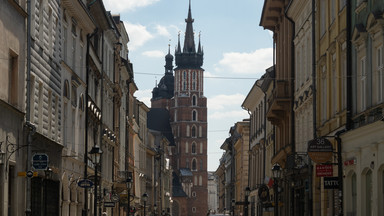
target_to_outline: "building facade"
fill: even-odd
[[[16,2],[8,1],[0,1],[0,8],[0,81],[0,146],[0,215],[20,215],[24,214],[25,209],[19,206],[25,206],[26,187],[25,185],[27,178],[17,177],[17,173],[26,170],[27,148],[19,148],[26,145],[26,135],[25,124],[26,106],[25,102],[26,98],[26,65],[27,59],[26,50],[27,46],[26,42],[27,36],[26,26],[27,14],[27,10],[25,1]]]

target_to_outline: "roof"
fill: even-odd
[[[180,180],[178,176],[177,176],[175,172],[171,173],[173,174],[172,187],[172,197],[187,197],[187,195],[184,191],[180,182]]]
[[[183,176],[193,176],[193,175],[190,169],[186,168],[181,168],[180,171],[180,175]]]
[[[149,112],[147,114],[147,123],[148,129],[149,129],[161,132],[164,137],[167,138],[170,143],[169,146],[173,146],[175,145],[174,138],[170,124],[170,117],[169,112],[167,109],[163,108],[151,108]]]

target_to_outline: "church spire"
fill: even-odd
[[[191,10],[191,0],[189,2],[188,18],[184,20],[187,23],[186,28],[184,44],[183,52],[188,53],[194,53],[196,52],[194,38],[193,26],[192,24],[194,21],[194,19],[192,19]]]
[[[201,42],[200,36],[201,38],[201,31],[199,34],[199,38],[198,49],[198,53],[202,53],[201,44],[200,40]]]
[[[192,17],[191,8],[191,0],[189,0],[189,4],[188,15],[187,19],[185,19],[186,25],[186,29],[184,42],[184,46],[185,47],[181,48],[180,43],[180,33],[179,31],[178,40],[178,46],[176,47],[175,54],[175,61],[177,68],[202,69],[200,68],[203,64],[203,51],[202,47],[200,43],[200,35],[199,38],[199,43],[198,48],[196,48],[194,37],[193,25],[191,24],[195,21]],[[198,52],[195,50],[198,49]]]
[[[164,66],[165,68],[165,73],[172,73],[173,67],[173,57],[170,53],[170,44],[168,44],[168,53],[165,57],[166,65]]]

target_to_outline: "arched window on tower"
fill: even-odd
[[[196,95],[193,95],[192,98],[192,106],[196,106],[197,104],[197,99]]]
[[[194,141],[192,144],[192,153],[191,151],[192,154],[196,154],[196,144]]]
[[[197,121],[197,112],[198,111],[194,110],[192,112],[192,121]]]
[[[196,126],[192,126],[191,135],[192,137],[196,137]]]
[[[196,171],[197,169],[197,163],[195,158],[193,159],[192,160],[192,171]]]

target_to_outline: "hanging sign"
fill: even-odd
[[[339,181],[338,177],[324,177],[324,189],[339,189]]]
[[[328,139],[324,138],[315,138],[317,139],[310,140],[308,143],[308,154],[309,156],[314,162],[319,163],[324,163],[331,160],[333,152],[333,148],[331,143]]]
[[[331,164],[323,165],[318,165],[317,163],[316,168],[316,176],[319,177],[328,177],[333,176],[333,166]]]

